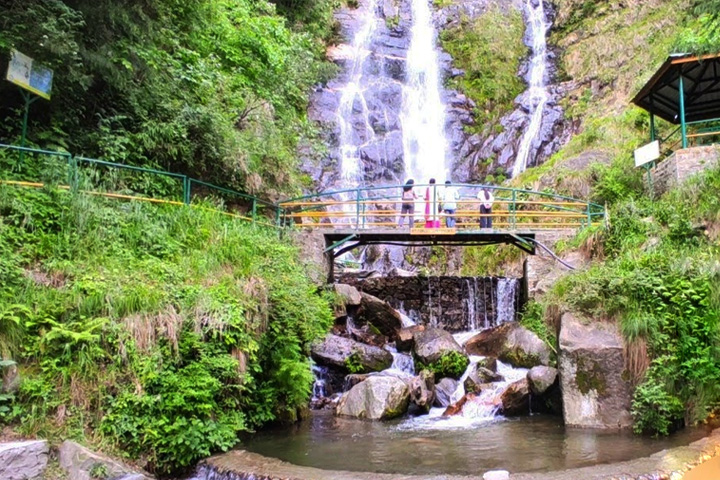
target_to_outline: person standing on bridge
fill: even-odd
[[[426,204],[425,207],[425,228],[440,228],[440,222],[438,218],[438,202],[435,182],[437,181],[432,177],[429,181],[429,185],[426,190],[425,199]]]
[[[410,228],[414,227],[414,219],[415,201],[418,197],[413,187],[414,183],[414,179],[409,179],[403,187],[402,196],[401,214],[398,223],[399,227],[403,227],[405,216],[408,216],[408,219]]]
[[[494,201],[494,197],[490,190],[486,186],[478,193],[477,197],[480,201],[480,228],[492,228],[492,206]]]
[[[454,216],[457,209],[457,201],[459,198],[459,194],[456,188],[451,186],[451,181],[447,180],[445,183],[442,200],[442,207],[445,214],[445,222],[447,228],[455,228],[456,220]]]

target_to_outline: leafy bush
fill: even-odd
[[[21,272],[0,285],[0,337],[18,353],[16,360],[23,365],[24,379],[9,411],[11,398],[0,398],[0,422],[15,422],[20,432],[51,438],[70,438],[117,447],[159,474],[174,474],[201,458],[236,445],[239,432],[249,431],[274,420],[295,418],[308,401],[313,380],[308,359],[310,342],[325,334],[333,321],[328,297],[317,294],[298,259],[297,251],[273,230],[248,225],[210,210],[103,200],[51,190],[34,191],[0,186],[0,257],[6,270]]]
[[[652,433],[656,435],[667,435],[682,425],[685,409],[683,403],[679,398],[668,391],[668,378],[672,379],[676,375],[662,363],[668,359],[660,357],[653,362],[644,382],[637,387],[634,393],[632,404],[631,413],[635,422],[633,428],[636,433]],[[663,378],[660,373],[671,375]]]
[[[435,378],[439,379],[447,377],[457,379],[461,377],[469,365],[469,359],[460,353],[455,351],[451,351],[446,353],[438,360],[426,366],[421,365],[421,369],[425,368],[431,371],[435,374]]]

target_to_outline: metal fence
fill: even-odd
[[[209,209],[250,222],[273,227],[277,226],[281,214],[280,207],[273,203],[248,194],[202,181],[185,175],[152,168],[141,167],[72,155],[66,152],[59,152],[0,144],[0,169],[3,173],[0,183],[29,187],[55,186],[62,189],[110,198],[133,200],[176,205],[187,205],[202,209]]]

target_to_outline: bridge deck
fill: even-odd
[[[489,229],[463,230],[442,228],[434,229],[408,229],[392,228],[380,229],[375,228],[366,230],[360,229],[321,229],[325,239],[327,252],[335,252],[335,257],[359,246],[377,244],[410,246],[411,245],[423,245],[427,246],[436,245],[465,246],[503,244],[513,244],[531,254],[535,254],[535,232],[527,231],[501,231]]]

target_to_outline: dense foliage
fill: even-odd
[[[461,90],[476,103],[475,114],[480,130],[488,134],[494,128],[502,128],[498,121],[503,115],[512,111],[515,98],[526,88],[522,79],[517,75],[520,63],[529,51],[523,41],[525,28],[521,13],[514,9],[503,10],[496,6],[474,19],[463,19],[462,23],[456,27],[443,31],[441,36],[442,46],[453,58],[454,64],[466,72],[462,76],[452,80],[450,85]]]
[[[611,228],[591,232],[596,251],[606,256],[605,261],[596,263],[589,269],[566,278],[554,287],[552,294],[543,300],[545,307],[554,306],[548,312],[558,312],[558,304],[597,320],[618,322],[627,344],[626,355],[628,376],[637,384],[632,407],[636,431],[665,434],[683,424],[704,420],[712,410],[720,405],[720,279],[718,236],[720,232],[720,170],[714,170],[654,201],[643,194],[642,190],[617,200],[610,210]]]
[[[49,438],[74,438],[121,451],[160,474],[177,471],[214,452],[228,449],[237,442],[238,434],[275,420],[294,420],[308,402],[312,380],[306,345],[327,330],[332,322],[328,300],[317,294],[297,259],[297,252],[272,229],[260,229],[203,209],[105,201],[53,190],[31,190],[0,186],[0,353],[19,362],[24,381],[15,397],[0,396],[0,423],[13,423],[21,433]]]
[[[32,0],[4,2],[0,8],[0,57],[4,63],[13,47],[54,69],[53,101],[36,102],[32,107],[30,142],[41,147],[66,149],[87,156],[128,163],[157,166],[239,189],[269,193],[297,188],[301,180],[297,169],[296,152],[299,141],[312,145],[315,132],[304,116],[311,85],[333,73],[335,68],[325,61],[322,39],[332,34],[332,1],[324,0],[316,2],[279,0],[277,8],[266,0],[203,0],[190,3],[173,0],[114,1],[110,0]],[[0,142],[13,143],[19,139],[22,100],[17,88],[4,81],[0,85],[0,117],[11,119],[0,126]]]

